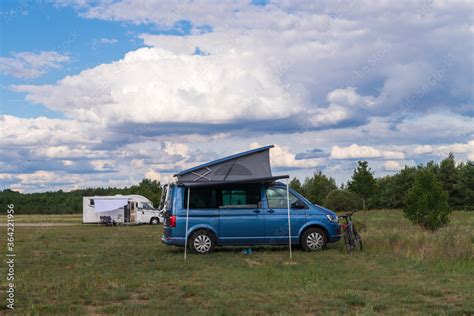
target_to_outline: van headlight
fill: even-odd
[[[329,221],[336,223],[338,222],[338,216],[336,215],[326,215],[326,217],[327,217]]]

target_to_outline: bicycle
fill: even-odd
[[[344,246],[349,254],[353,250],[359,249],[361,252],[363,247],[362,242],[361,236],[359,234],[356,230],[354,225],[352,219],[354,212],[352,212],[339,216],[340,219],[345,219],[345,224],[344,222],[341,226],[343,232],[344,243],[343,248]]]

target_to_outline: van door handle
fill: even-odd
[[[266,212],[269,213],[273,213],[276,212],[272,209],[270,209]]]
[[[258,213],[262,212],[261,211],[257,209],[258,210],[254,210],[253,212],[258,214]]]

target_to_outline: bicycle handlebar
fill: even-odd
[[[345,218],[352,217],[355,212],[353,211],[354,212],[350,212],[343,215],[337,216],[340,218]]]

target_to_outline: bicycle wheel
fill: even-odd
[[[362,251],[363,247],[362,240],[359,234],[355,231],[354,232],[354,237],[355,235],[354,242],[354,249],[359,249],[357,250]]]
[[[354,240],[353,236],[350,231],[346,231],[345,235],[344,236],[345,247],[348,253],[349,253],[353,250],[354,246]]]

